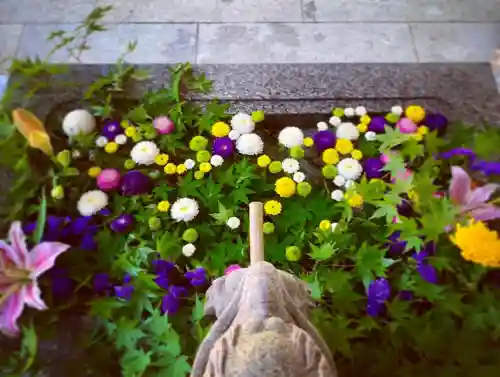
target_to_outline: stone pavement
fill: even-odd
[[[196,63],[314,63],[318,62],[339,63],[490,62],[494,49],[500,45],[500,0],[0,0],[0,58],[11,55],[24,56],[45,55],[51,47],[45,40],[52,30],[72,28],[97,5],[113,4],[115,8],[106,19],[109,31],[93,36],[89,41],[92,48],[81,56],[82,63],[113,63],[130,40],[138,40],[137,50],[126,59],[134,63],[171,63],[181,61],[190,61]],[[65,53],[53,55],[54,62],[71,61]]]

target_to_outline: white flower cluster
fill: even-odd
[[[255,129],[255,123],[250,115],[245,113],[240,112],[240,113],[234,115],[231,120],[231,130],[228,136],[231,140],[236,141],[236,148],[240,154],[247,155],[257,155],[262,153],[264,145],[261,137],[257,134],[253,132]],[[211,164],[218,167],[220,165]]]
[[[287,148],[291,148],[302,145],[304,140],[304,136],[303,132],[300,128],[296,127],[286,127],[281,130],[278,136],[279,143]]]
[[[282,161],[282,170],[289,174],[293,174],[299,171],[300,167],[300,166],[299,162],[295,159],[291,158],[287,158]]]
[[[336,133],[336,137],[341,139],[356,140],[359,138],[359,132],[355,125],[353,123],[347,122],[345,123],[341,123],[337,128]]]
[[[256,155],[261,154],[263,150],[264,144],[260,136],[254,133],[249,133],[241,135],[237,140],[236,143],[236,148],[240,154],[245,155]]]
[[[160,152],[159,148],[158,148],[154,142],[150,141],[141,141],[134,146],[131,151],[131,158],[136,164],[141,165],[151,165],[155,163],[156,158]]]
[[[355,185],[355,180],[359,179],[362,175],[363,169],[362,165],[356,160],[352,158],[344,158],[337,164],[338,174],[333,180],[333,182],[339,189],[334,190],[331,194],[331,198],[336,201],[340,201],[344,199],[344,192],[339,188],[343,188],[347,189]]]
[[[240,135],[252,133],[253,132],[255,128],[255,124],[253,120],[252,119],[251,115],[244,113],[240,112],[240,113],[234,115],[231,120],[231,126],[232,130],[237,131]]]
[[[199,211],[199,206],[196,200],[188,198],[180,198],[174,202],[171,208],[171,216],[174,220],[178,222],[182,221],[187,222],[191,221],[198,215]]]

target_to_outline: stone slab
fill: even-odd
[[[500,3],[496,0],[399,0],[303,0],[303,7],[304,21],[332,22],[330,21],[341,22],[349,21],[360,22],[403,22],[407,21],[442,22],[453,22],[457,21],[476,22],[500,21]]]
[[[6,60],[7,58],[15,55],[22,32],[23,26],[19,24],[11,24],[7,25],[0,25],[0,74],[4,73],[8,68],[9,64]]]
[[[78,22],[84,19],[94,8],[97,0],[0,0],[0,23],[69,23]]]
[[[491,59],[494,49],[500,46],[500,22],[498,23],[416,23],[411,26],[419,61],[424,62],[487,62]],[[498,5],[500,9],[500,2]]]
[[[385,62],[417,62],[409,26],[404,24],[364,24],[360,23],[312,24],[281,23],[277,24],[269,23],[267,24],[201,24],[199,31],[198,54],[198,63],[219,63],[232,64],[255,63],[307,63],[330,62],[334,63],[357,62],[376,63]]]

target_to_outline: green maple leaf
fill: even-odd
[[[362,279],[365,284],[378,276],[384,276],[386,268],[391,264],[392,260],[384,258],[385,252],[379,249],[377,246],[369,245],[365,242],[359,249],[355,257],[356,271],[357,275]]]
[[[381,203],[377,203],[378,207],[374,213],[372,214],[371,219],[385,217],[388,224],[392,223],[394,218],[398,215],[397,208],[394,204],[387,204],[383,202]]]
[[[327,243],[323,244],[319,247],[313,244],[309,244],[312,250],[312,252],[308,254],[310,255],[312,259],[319,261],[323,261],[326,260],[332,256],[338,249],[334,247],[336,245],[335,244],[331,242],[332,243]]]
[[[441,137],[437,136],[437,131],[434,131],[427,134],[424,139],[425,146],[425,150],[428,155],[433,156],[439,152],[441,148],[442,147],[447,144],[447,141]],[[463,134],[467,136],[468,133]],[[454,128],[453,126],[452,129]]]
[[[473,149],[479,157],[489,159],[499,154],[498,147],[500,144],[500,135],[497,129],[491,128],[479,133],[474,134]]]
[[[240,187],[242,188],[237,188],[232,191],[229,195],[229,197],[232,203],[236,206],[240,205],[241,204],[247,204],[249,203],[249,199],[248,195],[254,193],[254,191],[250,189],[245,187]]]
[[[401,144],[411,139],[412,137],[411,135],[402,133],[397,129],[385,125],[385,132],[377,135],[377,139],[381,144],[379,150],[384,153]]]
[[[216,220],[219,225],[222,225],[226,223],[229,218],[233,216],[233,210],[229,209],[227,209],[220,201],[218,204],[218,213],[214,213],[209,215]]]
[[[323,288],[318,278],[318,273],[310,275],[305,275],[301,277],[308,285],[308,286],[311,291],[311,297],[316,300],[317,300],[321,299],[323,291]]]
[[[169,331],[171,326],[167,315],[161,314],[159,310],[157,309],[152,311],[151,315],[144,323],[147,327],[148,331],[156,337],[161,336]]]
[[[150,352],[147,353],[141,349],[131,349],[126,351],[122,358],[120,362],[122,370],[123,377],[133,377],[142,376],[151,362],[150,356]]]
[[[198,323],[203,319],[204,315],[204,304],[202,300],[200,299],[198,295],[196,295],[195,300],[195,304],[192,310],[192,318],[194,323]]]
[[[138,327],[139,323],[137,321],[120,318],[117,324],[115,345],[118,350],[123,349],[130,349],[134,348],[137,342],[141,339],[147,335]]]
[[[392,176],[397,176],[397,175],[406,171],[406,165],[404,160],[401,156],[397,155],[391,155],[391,157],[387,163],[386,163],[382,169],[382,171],[386,171],[390,172]]]
[[[403,148],[401,150],[402,155],[407,157],[411,161],[410,162],[414,160],[418,157],[424,156],[425,150],[424,151],[424,146],[415,139],[411,138],[403,144]]]
[[[187,356],[183,355],[179,357],[167,368],[165,372],[165,376],[168,377],[184,377],[190,373],[192,368],[191,367],[187,360]]]

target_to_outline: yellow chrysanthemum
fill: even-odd
[[[224,137],[228,135],[230,131],[230,129],[229,125],[224,122],[216,122],[212,127],[211,132],[213,136],[218,137]]]
[[[351,153],[351,157],[357,160],[361,160],[363,157],[363,155],[361,151],[357,149],[354,149]]]
[[[282,206],[280,202],[275,200],[270,200],[264,203],[264,210],[265,214],[272,216],[275,216],[280,214],[282,210]]]
[[[359,132],[362,133],[366,132],[368,129],[368,124],[364,123],[361,123],[356,126]]]
[[[275,183],[275,191],[279,196],[287,198],[292,196],[295,194],[296,190],[296,184],[291,178],[287,177],[280,177]]]
[[[417,133],[421,135],[425,135],[429,133],[429,128],[426,126],[420,126],[419,128],[418,126]]]
[[[337,139],[336,143],[335,148],[339,153],[344,155],[347,154],[351,153],[354,148],[353,144],[350,140],[346,139]]]
[[[329,149],[324,150],[322,156],[323,162],[328,165],[333,165],[339,162],[339,156],[336,150],[332,148],[327,148]]]
[[[366,114],[362,116],[361,115],[360,122],[363,124],[369,124],[371,121],[371,117],[368,115]]]
[[[100,174],[102,170],[101,168],[96,166],[97,167],[91,167],[88,171],[88,175],[93,178],[95,178]]]
[[[115,142],[108,142],[105,146],[104,150],[105,150],[106,153],[111,154],[115,153],[118,149],[118,144]]]
[[[309,137],[305,137],[303,141],[303,145],[306,147],[312,147],[314,145],[314,141],[313,138]]]
[[[406,112],[405,110],[406,117],[413,121],[415,123],[420,123],[425,117],[425,111],[423,107],[416,105],[412,105],[407,107]]]
[[[361,207],[363,204],[363,197],[359,194],[355,193],[353,194],[348,196],[347,201],[348,204],[352,207]]]
[[[183,164],[179,164],[178,166],[177,164],[176,170],[177,174],[181,175],[185,173],[186,173],[187,169],[185,165]]]
[[[165,200],[163,200],[157,204],[157,207],[158,211],[163,212],[168,212],[170,205],[169,201]]]
[[[257,161],[257,165],[262,168],[264,168],[268,166],[271,162],[271,160],[269,156],[267,155],[262,155],[258,157]]]
[[[331,222],[328,220],[322,220],[319,225],[319,228],[322,230],[327,231],[331,229]]]
[[[464,259],[485,266],[496,267],[500,267],[500,239],[497,232],[491,230],[482,222],[471,220],[467,226],[458,225],[455,234],[449,238],[461,250],[461,254]]]
[[[167,163],[169,164],[165,165],[164,170],[165,173],[171,175],[176,173],[176,165],[173,163]]]
[[[211,164],[207,162],[204,162],[200,164],[199,169],[201,172],[206,173],[210,172],[212,170],[212,166]]]
[[[137,134],[137,129],[134,127],[127,127],[125,130],[125,135],[128,137],[132,138],[136,136]]]
[[[197,180],[199,180],[203,179],[205,174],[201,171],[196,171],[194,174],[194,178]]]
[[[158,165],[163,166],[168,163],[169,157],[167,154],[158,154],[155,159],[155,163]]]

